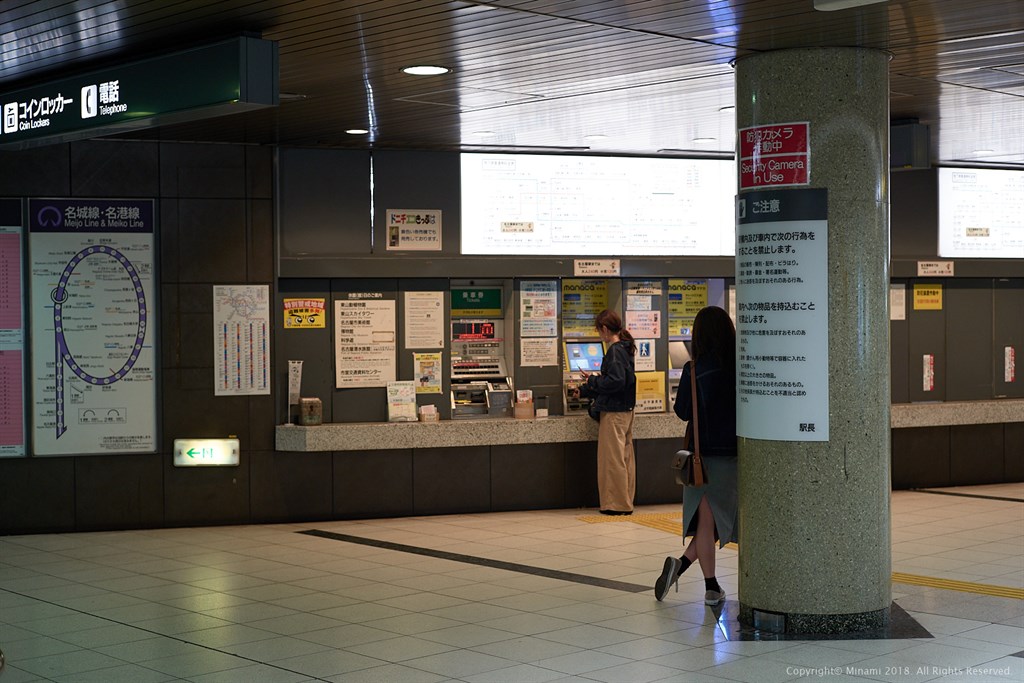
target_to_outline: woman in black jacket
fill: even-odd
[[[623,328],[621,318],[613,311],[607,309],[600,312],[595,320],[596,329],[607,348],[602,362],[600,376],[582,372],[587,381],[580,388],[580,396],[594,398],[590,413],[599,419],[598,442],[598,482],[601,514],[628,515],[632,513],[635,490],[635,456],[633,444],[633,410],[636,399],[636,384],[634,359],[636,344],[631,334]]]
[[[705,580],[705,605],[717,605],[724,600],[725,594],[715,576],[715,540],[719,541],[720,547],[736,539],[737,501],[736,375],[735,362],[736,335],[733,323],[727,312],[718,307],[710,306],[702,309],[694,319],[692,346],[693,363],[688,363],[682,373],[674,405],[675,412],[681,420],[692,420],[693,410],[690,379],[692,368],[696,366],[697,388],[697,409],[700,452],[708,473],[708,482],[704,487],[685,487],[683,498],[683,536],[693,536],[681,558],[667,557],[655,587],[656,600],[662,600],[673,583],[678,588],[678,577],[695,561],[699,561]]]

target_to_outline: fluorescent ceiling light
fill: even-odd
[[[834,11],[874,4],[887,1],[888,0],[814,0],[814,9],[821,11]]]
[[[429,65],[414,65],[402,69],[403,72],[410,75],[424,76],[431,75],[439,75],[448,73],[452,70],[444,66]]]
[[[366,134],[369,132],[367,129],[357,128],[352,128],[345,131],[348,134],[355,135],[359,135]]]

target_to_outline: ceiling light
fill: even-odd
[[[366,129],[358,128],[346,129],[345,133],[353,135],[358,135],[367,134],[369,131]]]
[[[994,150],[990,149],[980,149],[976,150],[973,150],[972,154],[979,155],[985,155],[994,153]]]
[[[429,65],[415,65],[401,69],[405,74],[420,76],[439,75],[448,73],[452,70],[444,66]]]
[[[888,0],[814,0],[814,8],[819,11],[833,11],[874,4]]]
[[[478,137],[491,137],[496,135],[496,131],[484,130],[479,131],[475,131],[471,134]]]
[[[716,142],[718,138],[710,137],[698,137],[691,140],[695,143],[705,143]]]
[[[603,134],[593,134],[584,136],[585,140],[592,141],[596,141],[603,140],[608,138],[608,136]]]

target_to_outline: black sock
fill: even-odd
[[[706,591],[711,591],[722,592],[720,586],[717,581],[716,577],[711,577],[709,578],[705,578],[705,587]]]
[[[677,573],[677,577],[687,570],[692,563],[689,559],[684,556],[680,558],[681,564],[680,568]]]

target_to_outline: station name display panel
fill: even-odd
[[[735,161],[714,159],[659,159],[624,157],[466,153],[461,156],[461,253],[478,255],[639,256],[733,256],[735,245],[734,197],[736,182]]]

